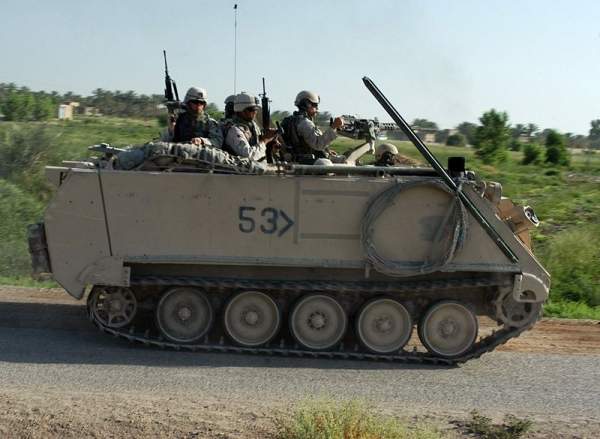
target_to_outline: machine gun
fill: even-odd
[[[373,153],[375,141],[379,138],[382,132],[401,129],[394,123],[384,123],[380,122],[376,119],[372,119],[358,118],[352,115],[343,115],[344,123],[338,130],[338,134],[342,136],[354,139],[361,139],[366,142],[344,153],[348,163],[354,163],[366,153]],[[330,125],[333,124],[333,119],[330,119]]]
[[[338,134],[347,137],[355,139],[363,139],[367,141],[376,140],[383,132],[388,131],[400,130],[400,127],[394,123],[380,122],[376,119],[372,119],[358,118],[352,115],[343,115],[344,123],[342,127],[338,130]]]
[[[176,120],[177,116],[183,107],[180,101],[176,84],[174,80],[170,76],[168,70],[167,58],[166,54],[166,50],[163,50],[164,61],[165,71],[165,87],[164,91],[165,101],[165,105],[168,111],[170,124],[174,124]]]

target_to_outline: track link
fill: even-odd
[[[470,350],[459,357],[449,358],[438,357],[427,352],[401,350],[394,354],[383,355],[360,351],[358,346],[354,346],[348,351],[342,343],[338,350],[322,351],[313,351],[302,349],[296,345],[286,344],[283,340],[279,343],[272,343],[259,347],[242,347],[228,344],[223,336],[216,344],[207,336],[202,343],[192,344],[177,344],[152,335],[149,329],[136,329],[133,325],[128,328],[116,329],[108,327],[96,319],[88,301],[88,317],[101,331],[119,338],[149,346],[180,351],[254,354],[275,356],[377,361],[418,364],[445,365],[449,366],[461,364],[491,351],[532,327],[536,320],[518,328],[505,326],[473,344]],[[507,286],[504,282],[486,278],[414,281],[401,283],[377,282],[335,282],[301,281],[247,280],[158,276],[133,277],[131,286],[192,286],[223,291],[255,289],[260,290],[276,290],[286,292],[309,292],[364,293],[373,294],[407,292],[420,292],[470,287],[494,287]]]

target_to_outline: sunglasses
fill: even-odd
[[[189,103],[197,105],[206,104],[206,102],[205,101],[197,100],[192,100],[188,101]]]

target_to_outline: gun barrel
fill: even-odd
[[[262,121],[264,129],[271,129],[270,111],[269,104],[269,99],[266,92],[265,81],[264,76],[262,79],[263,91],[261,99],[262,113]]]

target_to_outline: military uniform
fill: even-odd
[[[291,147],[295,156],[314,154],[318,158],[326,157],[327,146],[338,136],[334,129],[330,128],[323,133],[308,116],[304,111],[296,111],[288,120],[283,122],[283,126],[285,131],[284,139],[286,144]]]
[[[221,148],[223,143],[223,134],[217,122],[204,112],[195,115],[187,110],[179,116],[175,125],[173,138],[172,142],[189,142],[194,138],[200,137],[205,138],[204,144],[215,147]]]
[[[266,144],[259,139],[262,133],[260,128],[254,120],[250,121],[246,121],[235,115],[226,131],[225,142],[224,149],[231,153],[242,157],[246,157],[257,161],[265,157],[266,151]]]

